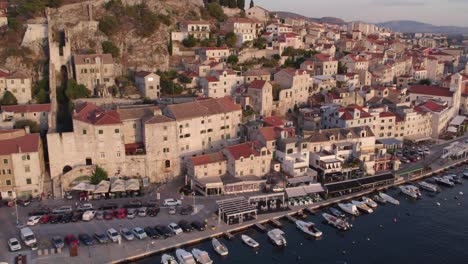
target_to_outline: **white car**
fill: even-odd
[[[85,221],[91,221],[96,215],[96,211],[92,210],[88,210],[90,211],[85,211],[82,216],[82,220]]]
[[[171,223],[167,226],[177,235],[178,235],[184,232],[183,231],[176,223]]]
[[[165,199],[163,205],[164,206],[168,207],[173,206],[181,206],[182,204],[183,203],[179,200],[174,199],[172,198],[168,198],[170,199]]]
[[[33,226],[39,223],[39,222],[41,218],[41,216],[30,216],[27,222],[28,227],[29,226]]]
[[[132,229],[132,231],[135,236],[136,237],[141,240],[142,239],[146,238],[147,236],[146,232],[140,227],[136,227]]]
[[[58,208],[53,210],[53,213],[58,214],[64,213],[71,212],[73,211],[72,206],[62,206]]]
[[[134,219],[138,213],[138,210],[133,208],[131,210],[130,208],[127,212],[127,218],[130,219]]]
[[[426,155],[430,155],[430,151],[429,148],[426,147],[424,150],[424,154]]]
[[[133,240],[135,236],[133,234],[128,228],[122,228],[120,231],[121,235],[128,241],[129,241]]]
[[[83,212],[91,210],[93,210],[93,205],[90,203],[85,203],[81,205],[78,205],[77,210],[79,211],[83,211]]]
[[[19,239],[14,238],[10,238],[8,241],[8,245],[11,252],[12,250],[12,252],[21,250],[21,245],[19,241],[17,240]]]
[[[106,233],[109,238],[112,242],[118,242],[121,238],[120,234],[113,228],[111,228],[107,230]]]

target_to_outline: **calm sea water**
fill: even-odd
[[[208,251],[214,263],[232,264],[265,263],[376,263],[380,264],[411,263],[435,263],[440,264],[447,263],[454,264],[468,263],[468,180],[464,179],[464,183],[451,188],[442,187],[442,192],[434,195],[424,191],[422,199],[414,200],[407,198],[396,189],[388,190],[389,194],[400,200],[400,206],[386,205],[380,205],[373,214],[363,215],[352,219],[353,229],[343,233],[324,223],[320,213],[315,216],[308,216],[307,220],[315,223],[324,234],[320,240],[311,239],[297,229],[294,224],[282,219],[283,225],[282,229],[286,234],[288,245],[284,248],[275,247],[268,240],[266,234],[252,229],[244,232],[260,243],[260,248],[256,250],[250,248],[243,244],[240,238],[240,234],[236,234],[236,238],[232,241],[220,238],[229,247],[229,255],[225,257],[218,256],[213,250],[210,241],[187,247],[186,250],[190,250],[194,247]],[[160,255],[156,255],[150,258],[139,261],[140,264],[149,263],[160,263]],[[452,172],[460,172],[463,168],[456,168]],[[168,253],[175,256],[175,250]],[[464,195],[458,193],[463,191]]]

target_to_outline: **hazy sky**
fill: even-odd
[[[333,16],[341,18],[347,21],[360,20],[371,22],[383,22],[391,20],[414,20],[439,25],[468,26],[468,0],[319,0],[254,0],[254,4],[262,6],[271,11],[289,11],[312,17],[316,17]],[[247,6],[251,0],[246,0]]]

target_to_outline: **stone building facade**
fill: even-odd
[[[85,85],[87,89],[91,91],[95,95],[103,96],[105,94],[104,89],[113,86],[115,83],[115,72],[113,59],[111,54],[86,54],[82,55],[73,55],[73,63],[75,78],[77,83]]]

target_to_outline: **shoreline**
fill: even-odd
[[[347,195],[333,198],[310,205],[294,207],[290,210],[281,212],[259,215],[257,219],[240,225],[231,225],[233,226],[225,225],[227,230],[213,230],[211,234],[207,234],[201,237],[174,244],[133,256],[110,261],[109,263],[117,264],[120,263],[129,263],[159,254],[173,249],[195,244],[217,237],[223,236],[227,233],[233,234],[249,228],[255,228],[255,224],[263,224],[290,216],[297,214],[300,211],[312,211],[344,201],[393,187],[406,183],[415,181],[434,176],[436,174],[451,168],[462,165],[468,162],[465,158],[462,160],[457,160],[450,164],[445,164],[435,170],[410,178],[411,179],[396,178],[396,181],[392,184]]]

